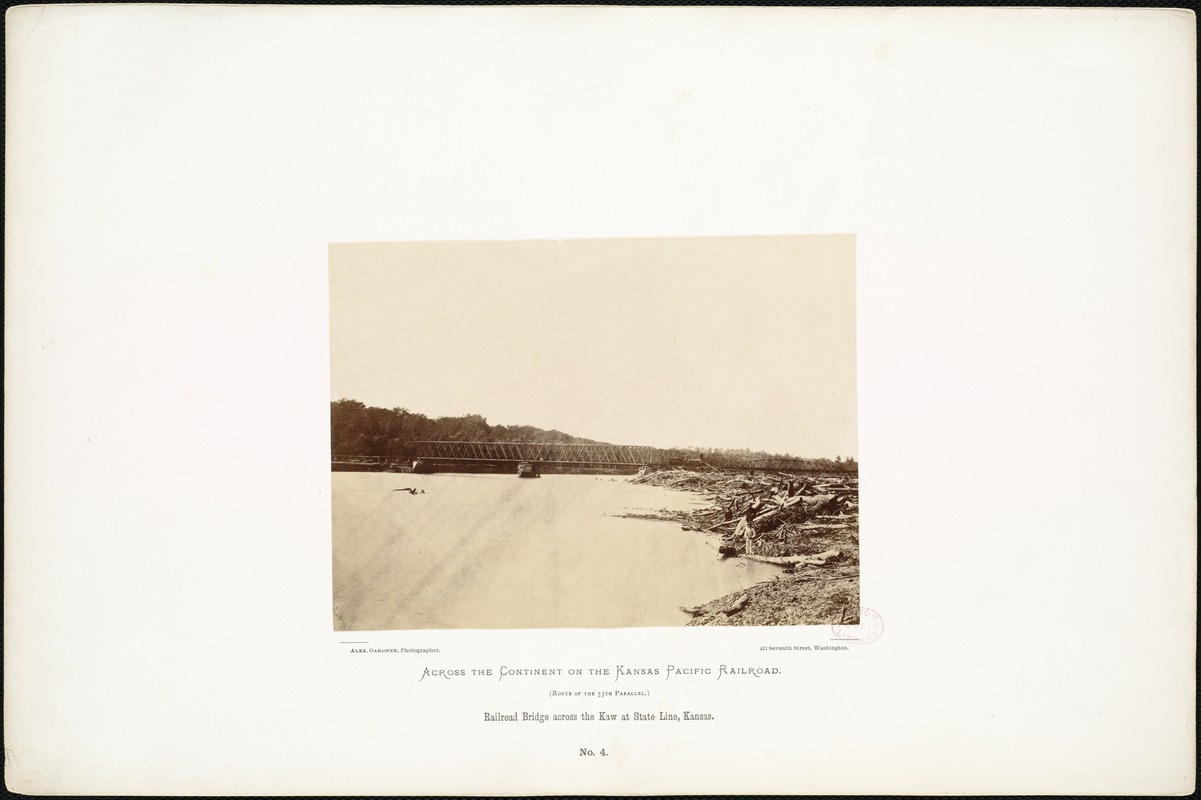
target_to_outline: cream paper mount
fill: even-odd
[[[1190,794],[1195,778],[1195,17],[1181,10],[82,5],[20,6],[6,10],[5,777],[9,790],[30,794]],[[372,629],[338,628],[337,476],[331,473],[331,412],[345,369],[332,258],[352,243],[658,241],[851,235],[854,241],[853,387],[854,439],[814,454],[855,455],[860,483],[860,614],[817,625],[491,627],[375,626],[380,607],[405,600],[386,557],[355,566],[382,588],[360,606]],[[491,424],[536,426],[623,445],[741,447],[807,454],[755,437],[778,421],[795,432],[816,414],[794,402],[807,342],[736,336],[774,324],[733,287],[728,310],[712,291],[646,319],[666,265],[643,253],[638,268],[614,262],[615,287],[565,274],[555,293],[506,297],[503,261],[488,273],[487,314],[505,297],[513,316],[454,341],[434,318],[471,319],[471,312],[418,286],[395,302],[395,319],[426,318],[438,336],[378,348],[404,396],[353,398],[436,416],[480,413]],[[584,336],[547,331],[521,339],[527,364],[472,359],[543,318],[584,326],[555,302],[602,302],[616,292],[641,313]],[[594,599],[604,581],[542,551],[511,591],[568,601],[581,581]],[[595,376],[553,356],[573,341],[607,377],[603,398],[579,400]],[[701,319],[745,344],[746,354],[700,357]],[[669,330],[682,334],[672,387],[649,371]],[[670,584],[692,559],[627,565],[642,582]],[[464,603],[490,563],[440,577]]]

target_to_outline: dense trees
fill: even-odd
[[[477,414],[431,419],[403,408],[386,409],[368,406],[358,401],[346,399],[331,403],[331,454],[335,456],[369,456],[408,460],[416,455],[416,443],[422,441],[502,441],[519,442],[596,443],[592,440],[571,436],[558,430],[546,430],[526,425],[489,425],[484,417]],[[785,468],[792,466],[821,471],[857,472],[855,459],[799,459],[759,451],[688,448],[661,451],[664,462],[687,466],[709,466],[735,469],[758,465],[763,468]],[[788,461],[783,467],[773,466],[775,460]]]
[[[358,401],[345,399],[331,403],[331,454],[339,456],[379,456],[391,458],[410,458],[413,454],[415,443],[421,441],[499,441],[593,443],[591,440],[571,436],[556,430],[545,430],[530,426],[492,426],[479,414],[431,419],[422,414],[401,408],[387,409],[366,406]]]

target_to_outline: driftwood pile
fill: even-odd
[[[859,608],[859,503],[857,475],[830,475],[664,469],[641,473],[633,482],[696,492],[710,499],[705,509],[683,512],[664,510],[648,518],[677,520],[687,529],[708,532],[721,538],[717,541],[719,557],[735,557],[781,565],[781,574],[699,606],[680,609],[693,617],[689,625],[826,625],[842,608]]]
[[[700,492],[710,497],[714,507],[700,512],[693,512],[685,522],[685,527],[719,534],[724,538],[718,552],[723,556],[741,556],[788,566],[821,565],[832,562],[858,561],[858,477],[819,475],[800,476],[783,473],[763,473],[697,472],[678,468],[640,473],[632,482]]]

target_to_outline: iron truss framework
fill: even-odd
[[[418,458],[472,461],[532,461],[539,460],[545,463],[638,466],[657,463],[660,459],[658,450],[650,447],[596,444],[494,442],[437,441],[417,442]]]

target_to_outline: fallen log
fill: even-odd
[[[703,532],[709,532],[725,525],[735,524],[742,520],[739,518],[732,518],[734,519],[724,520],[719,522],[707,528],[703,529]]]
[[[816,554],[778,557],[768,556],[761,556],[750,554],[743,554],[743,558],[784,566],[809,565],[823,565],[830,559],[837,558],[840,554],[839,550],[835,549]]]
[[[799,578],[791,579],[790,583],[826,582],[831,581],[854,579],[858,579],[859,575],[856,573],[854,574],[828,576],[824,574],[820,574],[812,577]]]
[[[720,611],[728,616],[741,611],[749,602],[749,597],[744,594],[737,597],[727,606]]]

